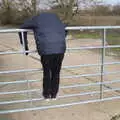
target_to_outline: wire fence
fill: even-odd
[[[98,77],[98,80],[96,81],[89,82],[89,81],[85,83],[76,82],[73,84],[66,85],[62,85],[60,86],[60,90],[69,90],[69,94],[63,94],[58,96],[58,98],[57,102],[55,102],[45,103],[44,99],[40,96],[42,89],[42,88],[36,89],[38,88],[32,88],[31,85],[32,83],[36,83],[40,82],[40,79],[19,79],[8,81],[0,81],[0,86],[8,85],[15,86],[13,85],[27,84],[27,89],[22,88],[18,90],[14,90],[14,88],[7,91],[2,89],[0,93],[0,98],[2,98],[2,100],[0,100],[0,114],[5,114],[10,113],[27,111],[36,110],[42,110],[46,109],[55,108],[66,107],[74,105],[90,103],[97,102],[107,101],[109,100],[120,99],[120,80],[119,78],[111,80],[106,81],[105,77],[108,75],[115,75],[120,73],[120,69],[112,71],[107,71],[105,70],[105,66],[115,65],[119,66],[120,64],[119,58],[118,61],[106,62],[105,59],[105,53],[107,48],[120,48],[120,45],[106,45],[106,36],[107,30],[112,29],[120,29],[120,26],[84,26],[80,26],[76,27],[67,27],[66,29],[71,31],[90,30],[100,30],[102,33],[101,44],[102,42],[101,46],[95,46],[79,47],[67,48],[67,51],[72,52],[70,51],[80,50],[78,51],[85,50],[94,50],[99,49],[101,50],[100,57],[101,55],[100,63],[90,64],[82,64],[76,65],[64,66],[63,65],[62,70],[76,69],[86,67],[98,67],[100,68],[100,72],[86,74],[79,72],[77,74],[73,75],[73,74],[65,76],[65,75],[61,76],[61,80],[63,78],[65,82],[65,78],[68,83],[70,79],[81,79],[85,78],[88,79],[88,77]],[[18,51],[1,51],[0,54],[1,56],[17,54],[33,53],[34,55],[36,52],[36,50],[25,51],[24,45],[24,41],[23,32],[28,31],[26,32],[31,32],[31,30],[15,29],[5,29],[0,31],[1,34],[5,33],[16,33],[21,32],[22,34],[23,47],[22,50]],[[24,73],[27,75],[26,73],[37,72],[42,72],[42,68],[37,68],[39,69],[33,68],[32,69],[28,68],[30,69],[26,69],[6,70],[0,70],[0,75],[2,75],[4,80],[4,76],[20,73]],[[17,100],[6,100],[5,98],[9,97],[7,96],[12,96],[12,98],[15,94],[17,96]],[[77,93],[71,93],[70,94],[71,90],[68,89],[77,89],[78,87]],[[115,87],[111,86],[113,84],[117,85]],[[34,98],[33,94],[37,94],[36,98],[35,96]],[[85,89],[82,93],[81,89]],[[27,94],[27,97],[24,97],[25,94]],[[96,87],[93,90],[92,87]],[[109,93],[113,93],[110,96]],[[86,99],[81,99],[82,97]],[[88,90],[86,91],[85,87]],[[107,93],[107,97],[105,96]],[[75,97],[74,101],[73,97]],[[18,63],[19,65],[19,60]]]

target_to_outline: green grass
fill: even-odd
[[[81,32],[80,33],[74,34],[73,33],[73,37],[78,38],[76,39],[87,38],[91,38],[96,39],[100,38],[100,34],[98,33],[90,33],[86,32],[88,33]]]
[[[110,30],[110,34],[108,31],[107,38],[107,43],[110,45],[120,45],[120,36],[119,31],[115,31],[117,32],[113,31],[111,32]],[[120,56],[120,48],[110,48],[110,52],[111,51],[119,56]]]
[[[111,45],[120,45],[120,36],[118,36],[108,35],[107,38],[107,42]]]

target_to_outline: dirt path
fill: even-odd
[[[7,120],[8,116],[10,118],[8,120],[27,120],[25,119],[34,120],[40,120],[38,119],[45,120],[61,120],[61,119],[65,120],[69,119],[70,120],[110,120],[110,117],[111,119],[113,115],[120,114],[120,100],[113,100],[113,101],[98,103],[79,105],[63,108],[51,109],[39,111],[26,112],[16,113],[4,116],[0,115],[1,120]],[[41,65],[39,61],[40,57],[36,54],[31,53],[29,56],[21,55],[4,55],[0,57],[0,70],[12,70],[34,68],[41,68]],[[79,51],[67,52],[64,59],[63,66],[73,65],[86,64],[100,64],[101,62],[101,57],[99,53],[100,52],[95,52],[86,50],[83,50]],[[28,73],[21,73],[6,75],[0,75],[0,80],[3,81],[7,81],[24,80],[29,79],[33,80],[36,79],[40,80],[40,82],[32,83],[30,85],[30,89],[37,89],[42,88],[42,73],[40,72],[32,72]],[[8,51],[15,50],[15,51],[20,49],[18,37],[17,35],[12,33],[13,34],[10,34],[0,35],[0,51]],[[92,74],[100,72],[101,68],[101,66],[97,66],[99,67],[82,67],[75,69],[63,69],[61,72],[61,76],[73,75],[88,74]],[[101,81],[100,80],[100,76],[97,76],[93,77],[86,77],[67,79],[61,79],[60,87],[61,86],[65,85],[78,84],[93,83]],[[101,40],[89,39],[84,39],[82,40],[72,40],[67,42],[67,47],[93,46],[100,46],[101,44]],[[80,88],[64,89],[60,89],[59,94],[60,96],[68,94],[70,94],[86,92],[95,90],[96,91],[100,89],[99,86],[97,87],[88,87]],[[88,95],[90,96],[76,97],[72,97],[65,99],[58,99],[58,100],[53,102],[53,101],[49,103],[49,105],[51,105],[63,103],[67,103],[75,101],[86,100],[95,98],[99,98],[99,95],[92,96]],[[26,90],[27,89],[27,84],[25,83],[26,84],[13,85],[15,86],[11,85],[0,86],[0,91],[7,91],[16,90],[18,91],[22,89]],[[6,96],[2,97],[0,101],[10,100],[25,99],[28,94],[23,94],[18,96],[14,95],[10,96]],[[108,72],[116,71],[120,71],[120,66],[119,64],[117,65],[109,65],[111,66],[106,65],[105,67],[105,71],[110,71]],[[113,80],[119,80],[120,76],[120,74],[115,74],[111,75],[105,75],[104,80],[104,81]],[[109,84],[108,86],[104,86],[105,90],[113,88],[118,88],[120,87],[120,83],[116,83],[118,84]],[[105,59],[106,62],[110,62],[114,61],[119,62],[120,60],[116,59],[111,56],[106,56]],[[35,44],[32,39],[34,38],[30,36],[29,37],[29,45],[30,49],[34,49],[35,48]],[[108,97],[118,95],[120,94],[118,90],[117,92],[113,92],[105,94],[104,93],[104,97]],[[47,105],[48,103],[44,101],[38,101],[40,102],[35,102],[34,101],[33,106]],[[36,92],[32,94],[33,99],[34,98],[39,97],[40,93]],[[29,106],[29,104],[19,104],[17,107],[23,107]],[[16,107],[16,106],[9,105],[6,107],[12,108]],[[7,109],[7,108],[3,106],[0,106],[1,110],[2,108]]]

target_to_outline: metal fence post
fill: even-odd
[[[104,65],[105,61],[105,50],[106,36],[106,29],[104,27],[103,32],[102,47],[103,45],[101,56],[102,54],[101,65],[101,78],[100,91],[100,99],[103,99],[103,87],[104,77],[105,69]]]

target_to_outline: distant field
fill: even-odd
[[[77,16],[74,18],[76,24],[81,25],[120,25],[120,16],[88,16],[90,15],[84,16],[79,16],[81,15]]]

